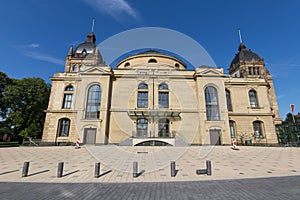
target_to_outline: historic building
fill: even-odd
[[[74,143],[78,137],[86,144],[150,145],[170,145],[179,146],[189,144],[197,145],[204,144],[231,144],[232,138],[236,138],[240,142],[265,143],[274,144],[278,142],[275,129],[275,125],[281,122],[272,78],[269,72],[265,67],[263,58],[250,50],[247,50],[245,44],[240,44],[238,51],[230,64],[229,75],[224,73],[222,68],[218,68],[202,66],[194,69],[187,69],[187,64],[175,56],[163,53],[158,50],[149,50],[126,57],[114,67],[106,65],[95,43],[96,39],[94,33],[89,33],[86,41],[75,48],[70,48],[66,61],[64,72],[55,74],[52,78],[52,87],[45,122],[43,137],[43,142],[48,144],[69,143]]]

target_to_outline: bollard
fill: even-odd
[[[22,177],[27,177],[28,176],[29,166],[29,162],[24,162],[23,167],[22,173]]]
[[[134,178],[138,177],[138,171],[137,173],[138,169],[138,162],[133,162],[133,176]]]
[[[59,162],[58,165],[57,177],[59,178],[62,177],[63,173],[64,162]]]
[[[175,177],[176,175],[175,162],[176,161],[171,161],[170,167],[171,169],[171,177]]]
[[[207,170],[205,169],[198,169],[197,171],[196,169],[196,174],[199,175],[203,174],[207,174]]]
[[[96,162],[98,163],[95,163],[95,172],[94,177],[97,178],[100,176],[100,162]]]
[[[206,160],[206,165],[207,175],[210,176],[212,175],[211,165],[211,161],[210,160]]]

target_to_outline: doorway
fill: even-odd
[[[209,130],[210,136],[210,144],[213,145],[221,145],[221,130],[219,129],[211,129]]]
[[[95,128],[85,128],[84,131],[84,136],[83,143],[86,144],[95,144],[96,140],[96,135],[97,129]]]

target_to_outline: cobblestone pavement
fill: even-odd
[[[241,199],[259,199],[268,200],[266,199],[294,200],[299,199],[300,193],[300,176],[291,176],[287,177],[262,178],[250,179],[224,180],[180,182],[172,182],[118,183],[40,183],[0,182],[0,192],[2,200],[35,199],[45,199],[49,200],[62,199],[123,199],[142,200],[159,199],[177,199],[184,200],[199,199],[203,200],[208,199],[232,200]]]

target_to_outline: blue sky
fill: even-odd
[[[130,29],[144,27],[161,27],[175,30],[189,36],[201,44],[211,56],[218,67],[223,67],[226,72],[239,46],[238,28],[241,28],[243,41],[247,46],[265,59],[266,66],[273,76],[281,117],[285,118],[286,113],[290,112],[290,103],[294,103],[296,112],[300,111],[300,93],[298,77],[300,73],[300,53],[299,48],[300,24],[300,1],[294,0],[283,1],[279,0],[253,0],[249,1],[231,0],[211,0],[207,1],[193,0],[150,0],[75,0],[71,1],[65,0],[28,0],[24,1],[14,0],[5,0],[0,2],[0,45],[0,71],[4,72],[13,78],[40,77],[50,82],[49,78],[56,72],[63,71],[64,59],[71,45],[75,46],[85,40],[87,33],[91,32],[92,18],[96,19],[94,30],[97,38],[97,44],[116,34]]]

